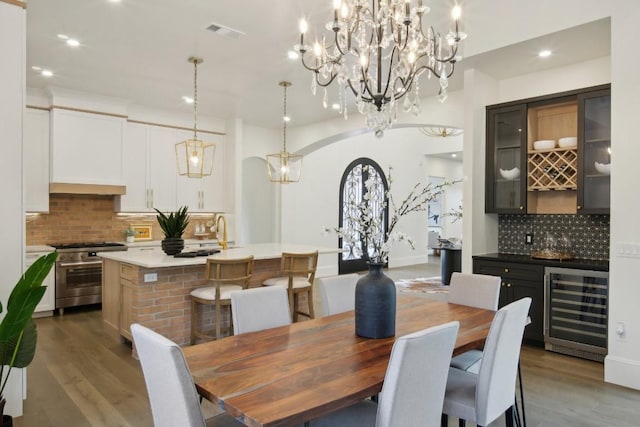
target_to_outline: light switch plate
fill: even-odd
[[[640,244],[636,243],[625,242],[621,242],[616,245],[616,254],[618,257],[635,258],[640,258]]]
[[[525,244],[528,245],[532,245],[533,243],[533,233],[526,233],[525,238]]]

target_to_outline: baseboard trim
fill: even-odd
[[[640,390],[640,362],[615,356],[607,355],[604,362],[604,381],[610,383],[634,389]]]

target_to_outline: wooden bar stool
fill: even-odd
[[[287,288],[290,307],[293,321],[296,322],[299,314],[306,316],[311,319],[315,318],[313,304],[313,284],[317,267],[318,255],[318,251],[308,253],[291,253],[283,252],[281,260],[281,273],[285,276],[271,278],[264,281],[263,286],[282,286]],[[305,313],[300,310],[298,298],[300,293],[306,293],[309,311]]]
[[[222,335],[222,307],[229,307],[229,326],[226,330],[233,335],[233,329],[230,310],[230,292],[239,291],[247,288],[252,275],[254,262],[253,256],[237,259],[208,259],[206,264],[205,277],[214,285],[195,289],[191,293],[191,344],[195,344],[196,338],[207,340],[219,339]],[[207,334],[204,330],[198,330],[199,319],[198,312],[198,304],[206,305],[214,307],[215,336]]]

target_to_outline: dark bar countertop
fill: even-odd
[[[605,271],[609,271],[609,260],[582,259],[556,260],[532,258],[528,255],[509,254],[501,253],[489,253],[491,254],[476,255],[472,256],[473,259],[495,261],[524,263],[540,265],[551,267],[570,268],[588,270]]]

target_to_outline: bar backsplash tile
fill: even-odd
[[[557,239],[564,237],[569,239],[571,248],[576,258],[609,260],[610,215],[512,215],[500,214],[499,219],[499,226],[498,249],[500,253],[528,255],[533,251],[544,249],[545,238],[549,235]],[[533,245],[525,245],[525,237],[527,233],[533,233],[534,237]]]

